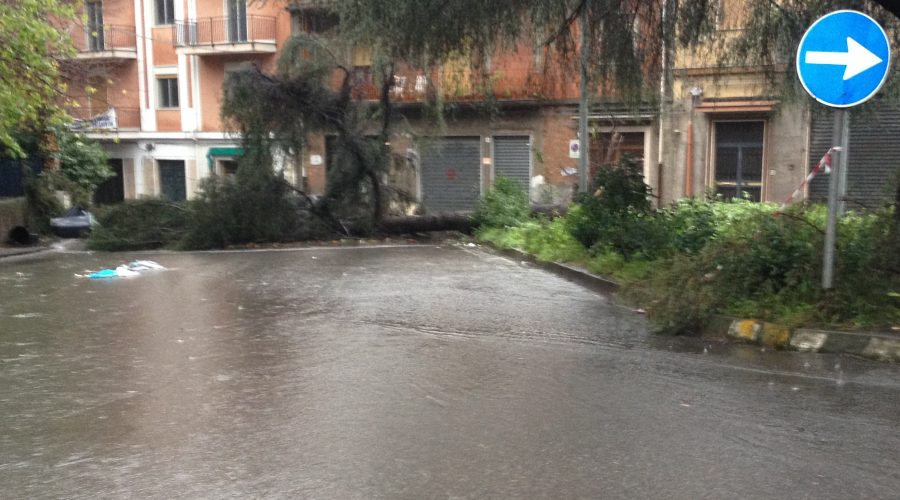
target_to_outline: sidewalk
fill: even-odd
[[[53,247],[41,244],[36,245],[22,246],[12,246],[0,245],[0,260],[10,257],[32,254],[51,250]]]
[[[736,341],[752,343],[778,349],[806,352],[841,353],[852,354],[871,359],[889,362],[900,362],[900,334],[869,332],[850,332],[805,328],[792,329],[779,325],[751,319],[739,319],[723,317],[716,317],[700,334],[706,337],[725,338]],[[532,255],[519,250],[500,249],[485,243],[480,244],[516,260],[529,262],[564,278],[601,293],[608,294],[615,293],[619,288],[619,284],[604,277],[597,275],[577,266],[552,262],[540,262]]]

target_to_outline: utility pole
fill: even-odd
[[[579,155],[578,170],[579,174],[578,187],[580,192],[587,192],[589,187],[589,151],[590,143],[588,121],[589,104],[588,75],[588,54],[589,46],[587,8],[586,1],[582,6],[580,17],[581,44],[580,51],[580,91],[579,114]]]

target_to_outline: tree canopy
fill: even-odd
[[[32,130],[40,130],[62,121],[65,116],[61,103],[67,88],[60,77],[59,58],[72,54],[73,50],[70,38],[55,27],[56,22],[75,19],[78,1],[72,0],[5,0],[0,3],[0,145],[16,156],[21,156],[25,153],[16,138],[17,133]]]
[[[589,68],[595,82],[608,82],[620,97],[652,97],[658,87],[662,58],[667,48],[694,43],[711,30],[717,0],[678,0],[521,0],[498,2],[486,2],[479,0],[335,0],[326,4],[340,15],[343,35],[376,48],[391,59],[424,66],[440,63],[455,55],[479,51],[489,54],[496,49],[511,48],[524,42],[539,48],[548,48],[559,61],[570,60],[578,51],[580,36],[580,17],[586,17]]]
[[[857,10],[873,17],[887,31],[892,47],[900,47],[900,20],[894,12],[900,10],[895,5],[890,10],[884,5],[892,2],[877,2],[866,0],[797,0],[782,2],[774,2],[770,0],[748,0],[742,7],[746,20],[744,28],[723,56],[725,63],[747,66],[758,65],[766,70],[773,87],[773,93],[789,99],[805,95],[797,79],[793,64],[801,37],[815,20],[832,11],[843,9]],[[900,97],[900,69],[895,63],[890,69],[891,74],[881,92],[889,101],[896,102]]]

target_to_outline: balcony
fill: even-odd
[[[275,17],[247,16],[245,17],[216,17],[195,19],[186,21],[177,21],[174,25],[173,41],[177,54],[194,55],[262,54],[276,53],[275,28]]]
[[[426,75],[417,73],[395,75],[393,85],[390,91],[392,101],[396,103],[409,102],[420,102],[425,100],[428,92],[437,92],[446,102],[478,102],[490,98],[499,101],[533,101],[541,98],[546,92],[542,75],[523,69],[495,73],[490,79],[490,84],[475,79],[470,72],[453,70],[439,72],[436,79]],[[354,74],[353,98],[365,100],[376,100],[380,98],[381,87],[372,80],[371,74],[360,72],[357,67],[358,74]],[[432,84],[435,88],[429,89]]]
[[[85,106],[87,107],[73,108],[66,110],[75,119],[69,127],[73,130],[83,132],[117,131],[126,130],[140,130],[140,108],[112,107],[99,109],[99,107]]]
[[[81,60],[89,60],[101,62],[136,60],[137,56],[135,28],[131,27],[105,24],[101,26],[73,26],[68,30],[77,52],[76,59]]]

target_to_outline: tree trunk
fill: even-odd
[[[388,216],[383,218],[377,226],[379,231],[391,234],[398,234],[417,233],[437,231],[457,231],[468,233],[474,229],[474,222],[470,213],[449,213],[440,215],[424,216]]]

